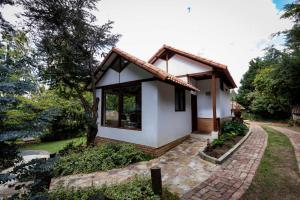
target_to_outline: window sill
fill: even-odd
[[[101,127],[109,128],[122,129],[129,130],[138,131],[142,131],[142,129],[138,128],[131,128],[119,127],[115,127],[109,126],[101,125]]]

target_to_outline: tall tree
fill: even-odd
[[[283,32],[286,36],[286,44],[288,48],[294,51],[299,52],[300,50],[300,1],[298,0],[296,0],[294,3],[288,4],[284,7],[284,13],[282,16],[282,18],[287,18],[292,19],[294,23],[293,27],[289,30]]]
[[[30,28],[31,32],[34,36],[39,55],[42,63],[39,67],[42,77],[52,86],[58,85],[62,83],[71,89],[69,93],[79,98],[89,120],[87,136],[87,144],[93,144],[97,132],[97,112],[99,103],[96,97],[96,82],[95,71],[99,63],[97,58],[117,43],[119,36],[111,33],[113,22],[110,21],[99,27],[96,23],[96,18],[91,12],[96,10],[96,3],[100,0],[20,0],[19,2],[25,9],[24,15],[26,25]],[[88,84],[90,84],[93,95],[92,106],[85,97],[84,93]]]
[[[276,49],[272,47],[267,49],[264,57],[260,58],[256,58],[250,61],[249,63],[249,67],[248,71],[244,74],[242,79],[241,82],[241,86],[239,87],[238,94],[236,98],[237,101],[242,105],[247,108],[250,108],[251,103],[254,99],[256,97],[252,94],[255,90],[254,80],[255,80],[257,74],[263,69],[270,66],[273,66],[280,62],[281,56],[281,52]]]
[[[0,134],[0,141],[25,136],[34,132],[33,129],[34,124],[28,120],[27,123],[22,123],[17,126],[7,123],[8,113],[16,112],[14,113],[20,112],[20,97],[24,95],[29,95],[36,90],[37,85],[34,77],[32,73],[33,68],[34,64],[33,60],[31,56],[30,49],[27,44],[27,38],[23,32],[16,31],[12,34],[2,31],[1,36],[2,45],[0,48]]]

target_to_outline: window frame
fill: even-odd
[[[174,103],[175,101],[175,112],[185,112],[186,110],[186,92],[184,88],[182,87],[175,87],[175,93],[174,95],[175,99]],[[181,103],[183,107],[181,109]],[[179,96],[179,97],[176,96],[180,95]],[[182,104],[181,102],[182,100]],[[177,105],[178,103],[178,107]],[[181,98],[182,97],[184,98]]]
[[[141,82],[134,82],[130,83],[123,83],[105,86],[101,87],[101,94],[102,98],[101,105],[101,126],[104,127],[114,128],[121,129],[133,130],[140,131],[142,130],[142,86]],[[127,87],[139,87],[140,98],[136,98],[136,105],[140,104],[140,127],[131,127],[133,128],[126,127],[122,127],[121,119],[122,117],[121,116],[123,113],[124,108],[123,101],[124,93],[121,92],[117,94],[118,96],[118,126],[110,126],[105,124],[104,121],[104,117],[106,109],[105,107],[106,105],[106,94],[105,90],[116,89],[126,88]]]

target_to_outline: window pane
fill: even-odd
[[[141,88],[140,84],[133,86],[126,86],[110,89],[104,89],[103,92],[104,96],[103,113],[103,125],[106,126],[113,127],[132,128],[136,128],[141,129]]]
[[[175,111],[185,111],[185,90],[180,88],[175,88]]]
[[[111,93],[114,91],[107,91],[105,95],[105,108],[104,125],[108,126],[117,127],[118,127],[119,119],[119,97],[117,93]]]
[[[127,87],[122,89],[122,94],[123,92],[122,99],[122,107],[121,122],[121,126],[125,128],[141,128],[141,106],[140,99],[141,91],[140,86],[133,86],[131,87]]]

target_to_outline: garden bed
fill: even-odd
[[[223,145],[222,146],[218,146],[209,148],[205,148],[204,152],[208,155],[215,158],[219,158],[228,151],[236,145],[244,136],[237,136],[231,140],[225,141]]]
[[[222,163],[247,139],[251,132],[246,125],[243,124],[238,122],[229,122],[224,125],[223,129],[222,134],[218,139],[216,139],[201,152],[200,153],[200,157],[205,160],[218,164]]]

